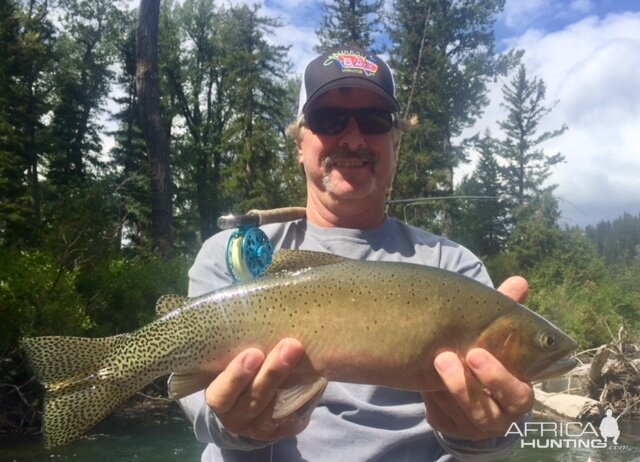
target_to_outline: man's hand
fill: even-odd
[[[426,392],[422,393],[426,407],[427,419],[433,428],[448,436],[461,439],[480,440],[504,435],[512,423],[521,419],[533,407],[533,390],[531,384],[521,381],[509,373],[500,362],[484,349],[474,348],[467,353],[465,360],[468,371],[454,352],[443,352],[435,358],[434,365],[448,391]],[[518,302],[524,302],[528,293],[528,284],[522,277],[511,277],[497,289]]]
[[[259,349],[248,349],[241,353],[229,363],[227,367],[206,389],[205,398],[208,405],[215,413],[228,431],[237,435],[265,441],[272,441],[297,434],[306,428],[309,419],[300,420],[294,415],[276,421],[272,417],[277,388],[286,380],[296,363],[304,355],[304,349],[301,343],[294,339],[283,339],[265,356]]]

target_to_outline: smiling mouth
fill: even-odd
[[[350,169],[361,168],[371,163],[365,159],[338,159],[336,160],[331,160],[328,165],[333,168],[341,168]]]

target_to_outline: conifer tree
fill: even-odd
[[[57,44],[58,67],[54,78],[55,90],[51,131],[53,149],[49,156],[48,177],[52,184],[59,189],[60,195],[68,187],[76,187],[93,177],[99,158],[101,147],[98,116],[101,106],[108,94],[113,73],[110,67],[115,61],[115,45],[120,37],[122,24],[121,11],[117,8],[121,3],[105,0],[59,0],[64,13],[61,20],[63,29]]]
[[[457,189],[456,194],[469,197],[461,201],[454,213],[454,220],[453,237],[459,242],[465,245],[479,255],[486,257],[493,256],[502,250],[508,237],[506,200],[504,194],[503,181],[501,175],[501,170],[496,158],[496,142],[487,131],[483,137],[477,137],[472,141],[480,156],[475,169],[471,174],[463,179]]]
[[[133,17],[130,21],[130,30],[126,40],[119,46],[121,71],[116,80],[123,92],[122,96],[115,97],[114,101],[120,106],[120,110],[113,115],[113,120],[117,122],[118,128],[113,132],[115,144],[110,153],[115,173],[116,193],[119,202],[118,223],[118,242],[127,241],[140,252],[149,251],[152,245],[151,224],[151,213],[150,168],[145,141],[143,136],[139,118],[140,112],[136,84],[136,25]]]
[[[27,217],[29,210],[27,199],[27,183],[24,173],[26,169],[25,159],[19,154],[24,148],[25,141],[15,123],[15,117],[19,110],[15,105],[17,96],[14,82],[18,76],[18,64],[20,60],[19,30],[20,26],[17,13],[17,5],[11,0],[0,0],[0,244],[6,244],[17,239],[24,221]]]
[[[287,97],[286,76],[290,66],[285,55],[289,48],[269,44],[265,38],[273,28],[281,26],[277,21],[259,16],[257,7],[244,7],[230,8],[228,14],[229,22],[226,36],[234,50],[235,62],[230,65],[230,75],[235,83],[231,89],[230,95],[236,110],[230,119],[226,135],[229,141],[227,147],[233,160],[225,170],[223,186],[225,195],[225,201],[231,203],[234,210],[242,212],[254,208],[266,208],[278,206],[283,192],[280,175],[273,175],[286,145],[282,128],[293,117],[282,103]],[[291,169],[297,168],[292,164]]]
[[[37,239],[40,230],[41,212],[41,166],[43,154],[48,145],[42,117],[49,111],[50,78],[55,57],[52,52],[54,29],[49,17],[48,2],[33,0],[21,3],[3,0],[0,10],[0,155],[0,198],[1,217],[0,232],[9,244],[33,244]]]
[[[380,48],[375,46],[376,36],[383,30],[382,17],[384,9],[384,0],[329,0],[322,3],[323,13],[320,26],[316,31],[320,44],[313,49],[320,53],[331,50],[338,46],[347,44],[355,45],[373,52],[381,52]]]
[[[184,199],[184,207],[196,212],[201,239],[205,239],[216,231],[216,220],[222,213],[243,212],[249,207],[273,205],[284,188],[274,170],[284,148],[284,121],[294,118],[288,111],[285,76],[290,64],[285,59],[286,48],[269,44],[266,38],[279,25],[277,21],[259,16],[259,8],[239,7],[216,10],[211,0],[185,0],[184,4],[173,7],[173,15],[165,14],[163,20],[172,34],[165,38],[167,44],[162,66],[177,111],[186,129],[182,136],[177,137],[173,148],[176,153],[182,191],[190,196]],[[184,37],[184,43],[180,47],[175,37]]]
[[[562,134],[567,128],[565,124],[559,129],[538,133],[540,122],[553,109],[545,105],[546,86],[542,80],[536,77],[528,80],[525,66],[521,64],[512,80],[502,88],[504,100],[502,105],[507,111],[506,118],[498,124],[506,136],[499,142],[498,153],[505,163],[503,175],[505,180],[506,193],[510,198],[510,211],[515,220],[526,208],[526,203],[536,196],[554,189],[556,185],[544,185],[550,174],[550,167],[564,161],[562,154],[547,155],[539,145]]]
[[[416,116],[417,124],[410,136],[404,136],[399,155],[399,164],[390,197],[394,199],[448,195],[453,193],[453,169],[465,159],[463,151],[454,141],[466,126],[470,126],[482,112],[487,103],[487,83],[496,76],[505,74],[520,57],[520,51],[498,56],[495,51],[493,26],[496,16],[504,8],[504,0],[482,0],[459,2],[451,0],[440,1],[394,0],[393,5],[391,37],[394,45],[391,55],[391,65],[396,71],[399,96],[407,116]],[[434,230],[447,233],[451,231],[450,216],[445,202],[438,202],[445,205],[428,210],[416,208],[412,223],[428,226]]]

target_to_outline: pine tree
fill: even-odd
[[[558,201],[553,195],[551,190],[546,190],[530,199],[520,210],[517,221],[507,244],[509,251],[514,254],[517,264],[521,271],[529,270],[550,256],[555,252],[562,237],[562,232],[556,222],[560,216]]]
[[[457,2],[451,0],[439,1],[395,0],[393,8],[391,37],[394,45],[391,55],[391,65],[396,71],[399,95],[407,116],[416,115],[418,123],[411,135],[404,137],[399,154],[399,164],[390,199],[451,195],[453,191],[453,170],[464,158],[463,150],[452,141],[480,115],[487,103],[487,83],[497,75],[506,73],[520,57],[519,51],[499,57],[495,51],[493,26],[496,16],[503,8],[505,0]],[[415,223],[429,226],[437,231],[451,232],[451,225],[447,205],[417,212],[411,220]]]
[[[24,150],[26,141],[20,132],[20,128],[16,123],[15,118],[20,111],[16,104],[18,97],[15,81],[19,76],[19,65],[21,58],[21,50],[19,34],[20,27],[17,5],[10,0],[0,0],[0,244],[14,244],[18,239],[25,223],[28,219],[30,209],[28,199],[27,180],[24,173],[26,169],[26,159],[19,154]]]
[[[151,226],[151,202],[149,161],[140,123],[136,83],[136,42],[135,17],[130,22],[130,32],[120,47],[121,72],[116,81],[123,91],[123,95],[113,99],[122,108],[111,117],[119,124],[117,130],[113,133],[115,144],[110,153],[112,166],[115,173],[116,193],[119,203],[119,242],[125,241],[142,253],[150,250],[152,245]]]
[[[553,109],[544,106],[546,87],[543,81],[536,77],[531,80],[527,78],[525,66],[521,65],[513,79],[502,88],[504,99],[503,107],[507,110],[507,118],[498,124],[506,136],[500,143],[499,154],[506,163],[503,174],[506,182],[506,192],[511,198],[511,213],[515,218],[528,201],[544,192],[554,190],[554,185],[544,185],[550,174],[550,167],[563,161],[564,157],[559,153],[549,156],[540,148],[541,144],[564,133],[567,128],[564,124],[560,129],[538,133],[540,121]]]
[[[219,216],[230,211],[243,212],[248,208],[275,205],[283,190],[282,180],[275,173],[275,167],[282,164],[285,120],[291,119],[287,97],[285,76],[289,66],[285,58],[286,48],[270,45],[266,38],[279,24],[273,20],[261,17],[257,8],[242,7],[215,10],[211,0],[188,0],[174,8],[173,20],[168,14],[163,17],[171,36],[164,38],[167,42],[163,68],[176,110],[186,129],[182,136],[177,137],[174,145],[181,191],[187,195],[179,199],[190,214],[196,210],[201,239],[205,239],[216,231],[216,221]],[[175,37],[187,37],[186,46],[178,47]]]
[[[98,165],[101,146],[97,115],[104,100],[108,94],[113,73],[110,67],[115,61],[115,46],[120,36],[122,24],[121,10],[116,9],[120,2],[104,0],[93,1],[85,0],[60,0],[64,13],[62,20],[63,32],[58,40],[57,55],[60,61],[54,79],[56,87],[51,128],[53,151],[49,154],[48,178],[61,192],[68,187],[76,187],[95,176],[93,168]]]
[[[2,45],[0,52],[0,133],[0,157],[0,190],[0,206],[3,210],[0,228],[8,245],[32,245],[37,241],[40,230],[41,216],[41,163],[44,152],[48,145],[43,119],[49,109],[50,77],[55,58],[52,52],[54,29],[48,17],[49,13],[47,1],[31,0],[22,4],[6,1],[0,7],[0,32]]]
[[[623,264],[629,265],[635,261],[637,262],[640,254],[640,214],[635,215],[625,212],[623,215],[612,221],[601,221],[595,225],[586,227],[585,232],[586,236],[596,244],[599,254],[603,256],[608,265]]]
[[[177,120],[186,129],[180,134],[175,134],[172,146],[174,175],[177,185],[177,197],[179,214],[192,216],[199,229],[200,237],[203,241],[214,232],[221,205],[219,186],[224,153],[224,129],[232,109],[228,103],[228,89],[232,84],[228,75],[227,55],[231,56],[234,51],[224,46],[226,38],[221,32],[223,16],[215,9],[212,0],[185,0],[181,5],[167,4],[161,11],[160,26],[161,38],[160,55],[161,69],[168,97],[164,100],[169,114],[176,114]]]
[[[222,183],[226,202],[232,204],[235,211],[244,212],[253,208],[268,208],[280,205],[283,190],[280,176],[274,171],[280,163],[280,156],[285,149],[284,124],[293,117],[282,103],[287,97],[286,74],[290,66],[286,58],[288,48],[269,44],[265,38],[273,28],[281,26],[277,21],[259,16],[258,9],[244,6],[230,9],[227,38],[235,52],[235,62],[230,65],[230,75],[235,83],[231,89],[230,96],[236,109],[230,119],[226,135],[229,141],[227,146],[233,159],[223,176],[227,180]],[[291,169],[297,168],[292,162]]]
[[[471,196],[466,200],[462,201],[460,206],[454,213],[454,228],[453,237],[458,241],[483,257],[493,256],[502,250],[508,237],[507,221],[507,211],[499,166],[496,157],[496,142],[487,132],[483,138],[476,137],[473,142],[480,155],[477,166],[470,176],[463,178],[455,193],[461,196]]]
[[[384,8],[384,0],[331,0],[322,3],[323,13],[320,27],[315,31],[321,44],[313,49],[320,53],[329,51],[339,46],[350,45],[355,45],[375,53],[381,52],[380,48],[374,46],[377,36],[382,30],[382,16]]]

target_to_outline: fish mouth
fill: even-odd
[[[574,368],[578,365],[578,360],[574,357],[566,357],[554,362],[540,371],[536,371],[530,376],[529,380],[532,382],[537,382],[549,379],[563,374],[569,371]]]

